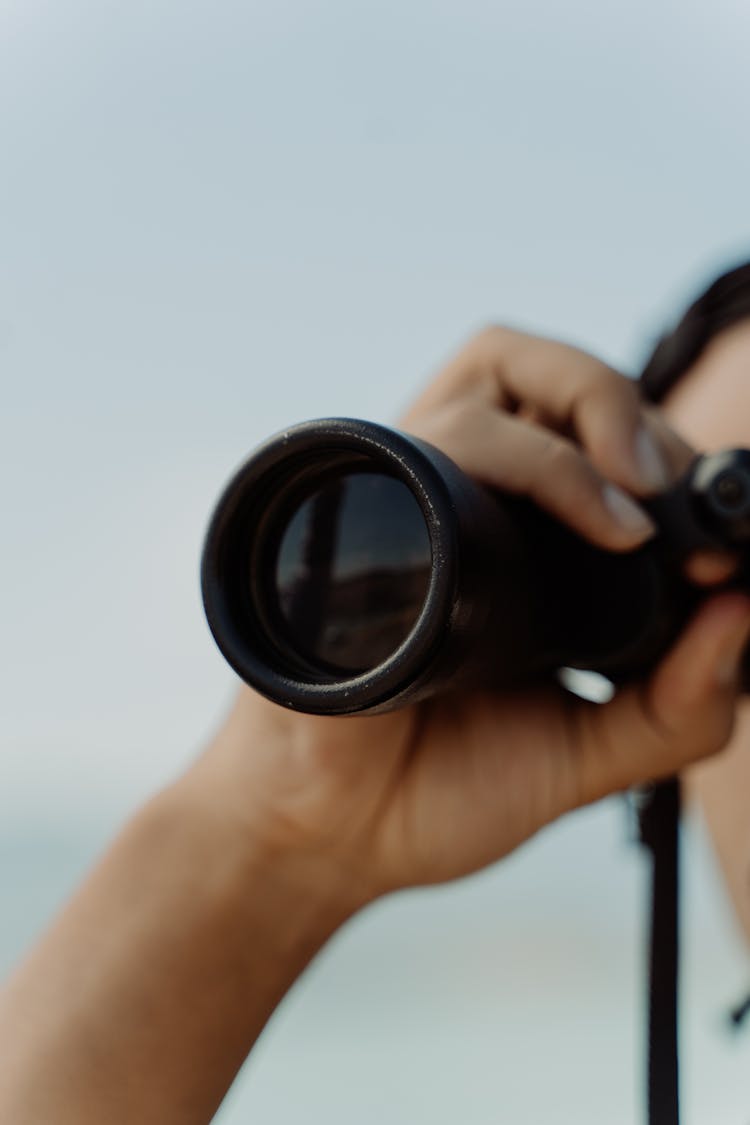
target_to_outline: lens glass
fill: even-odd
[[[428,590],[431,567],[430,538],[421,507],[410,490],[402,481],[379,473],[359,472],[335,477],[306,497],[293,513],[282,534],[276,562],[276,597],[289,644],[305,659],[334,671],[356,674],[374,667],[388,658],[406,638],[419,617]]]

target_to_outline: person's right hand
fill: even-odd
[[[580,701],[556,686],[517,692],[468,691],[446,695],[386,715],[332,718],[292,713],[243,687],[227,723],[196,770],[203,786],[222,785],[224,808],[279,847],[305,857],[306,871],[323,870],[356,903],[397,887],[452,879],[496,860],[562,813],[633,784],[677,772],[686,764],[718,750],[729,738],[737,695],[738,661],[750,629],[750,599],[738,593],[723,593],[708,599],[648,681],[622,690],[604,707]],[[642,407],[634,384],[574,347],[494,328],[475,339],[425,391],[403,420],[404,428],[444,450],[470,475],[493,487],[527,495],[594,543],[618,551],[634,548],[653,532],[650,522],[635,498],[664,488],[689,462],[694,454],[651,409]]]

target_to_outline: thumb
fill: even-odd
[[[581,735],[578,746],[579,801],[584,804],[637,783],[674,774],[691,762],[721,750],[731,735],[739,689],[739,669],[743,651],[750,635],[750,597],[735,591],[717,596],[703,605],[648,681],[625,689],[604,707],[587,707],[581,714]]]

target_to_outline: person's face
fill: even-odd
[[[663,403],[663,408],[670,422],[697,450],[709,452],[724,448],[750,447],[750,320],[746,320],[724,331],[711,342],[690,370],[681,378]]]
[[[691,369],[670,392],[663,405],[668,420],[697,450],[709,452],[731,447],[750,447],[750,319],[725,331],[712,342]],[[725,752],[691,771],[691,786],[698,796],[720,860],[737,915],[750,943],[750,701],[741,706],[733,738]]]

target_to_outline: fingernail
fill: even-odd
[[[737,682],[740,672],[740,667],[747,643],[750,630],[750,615],[743,620],[743,621],[726,639],[715,668],[715,680],[722,687],[732,686]]]
[[[603,489],[603,498],[607,509],[623,530],[634,536],[645,538],[654,534],[656,530],[655,524],[647,514],[636,502],[617,486],[608,483]]]
[[[640,481],[643,487],[650,491],[660,491],[665,489],[670,481],[670,474],[668,464],[654,437],[645,425],[641,425],[636,434],[634,449],[636,464]]]

